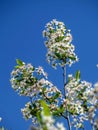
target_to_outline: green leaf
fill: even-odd
[[[37,118],[40,123],[41,123],[42,119],[41,118],[41,111],[38,111],[37,114]]]
[[[82,100],[83,94],[85,91],[87,87],[85,86],[84,85],[83,89],[79,90],[81,91],[77,91],[78,93],[77,98],[81,100]]]
[[[83,106],[85,111],[88,111],[87,100],[84,100],[82,106]]]
[[[75,75],[76,80],[80,80],[80,71],[78,70]]]
[[[85,85],[81,91],[83,94],[85,92],[87,87]]]
[[[24,64],[21,60],[17,59],[16,58],[16,62],[19,66],[23,66]]]
[[[65,109],[62,104],[60,107],[60,111],[62,114],[65,110]]]
[[[56,92],[56,93],[53,98],[53,99],[57,99],[59,97],[60,93],[61,92]]]
[[[21,67],[18,65],[14,67],[17,69],[19,69]]]
[[[59,36],[54,40],[57,42],[59,42],[63,40],[64,38],[64,36]]]
[[[55,52],[55,54],[60,60],[61,56],[59,53]]]
[[[42,100],[40,100],[41,106],[43,107],[43,111],[45,115],[46,116],[50,116],[51,115],[50,112],[49,108],[46,102]]]
[[[52,29],[48,31],[51,33],[53,33],[56,32]]]
[[[77,59],[73,56],[69,56],[68,58],[74,61],[75,60]]]

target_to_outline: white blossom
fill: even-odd
[[[45,125],[47,129],[48,130],[66,130],[63,124],[58,122],[54,125],[55,120],[53,118],[50,114],[49,116],[44,115],[43,111],[41,117],[42,115],[42,121]],[[41,130],[43,130],[42,127]]]
[[[95,115],[96,108],[93,106],[96,106],[97,102],[97,101],[96,97],[94,93],[97,87],[97,83],[95,84],[95,88],[93,88],[91,83],[84,81],[77,80],[76,78],[71,75],[67,76],[69,77],[69,82],[66,84],[65,89],[66,97],[65,101],[63,101],[65,105],[69,106],[68,109],[68,110],[71,114],[76,115],[73,119],[72,123],[75,127],[79,127],[83,124],[84,120],[92,119]]]
[[[76,61],[78,61],[78,59],[75,53],[74,52],[75,48],[73,44],[71,44],[72,40],[72,36],[70,32],[70,30],[67,30],[63,22],[60,22],[55,19],[55,20],[52,21],[46,25],[46,30],[43,31],[43,36],[47,38],[46,42],[45,43],[46,46],[48,50],[47,53],[47,61],[50,63],[52,63],[52,67],[54,67],[54,68],[59,64],[61,66],[65,66],[63,65],[68,64],[70,66]]]

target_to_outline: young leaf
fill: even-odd
[[[50,116],[50,111],[48,106],[45,101],[41,100],[40,101],[42,108],[43,106],[43,111],[45,115],[46,116]]]
[[[56,93],[53,98],[53,99],[57,99],[59,97],[60,93],[61,92],[56,92]]]
[[[16,62],[19,66],[23,66],[24,64],[21,60],[17,59],[16,58]]]
[[[75,75],[76,80],[80,80],[80,71],[78,70]]]
[[[68,56],[68,58],[74,61],[75,59],[76,61],[76,57],[72,56]]]
[[[38,111],[37,114],[37,118],[40,123],[41,123],[42,119],[41,118],[41,111]]]

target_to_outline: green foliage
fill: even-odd
[[[43,112],[45,116],[50,116],[51,115],[50,112],[49,108],[47,104],[44,100],[40,100],[40,103],[42,107]]]
[[[24,64],[21,60],[17,59],[16,58],[16,62],[19,66],[23,66]]]
[[[21,60],[17,59],[16,60],[17,65],[14,67],[17,69],[24,65],[24,64]]]
[[[44,100],[41,100],[39,102],[42,108],[42,110],[40,110],[39,111],[38,110],[36,112],[37,119],[40,124],[43,125],[42,116],[44,115],[44,116],[50,116],[51,115],[50,110],[47,104]],[[43,130],[45,129],[46,130],[47,130],[46,127],[44,123]],[[44,114],[42,115],[42,114]],[[35,108],[34,108],[35,109]]]
[[[59,42],[63,40],[64,38],[64,36],[59,36],[54,40],[57,42]]]
[[[68,107],[68,112],[72,115],[78,115],[77,111],[74,106],[73,108],[69,103],[67,107]]]
[[[76,71],[76,72],[75,76],[76,80],[80,80],[80,70]]]
[[[52,29],[48,31],[51,33],[53,33],[56,32]]]
[[[73,56],[69,56],[67,57],[73,61],[76,60],[76,57],[72,55]]]
[[[60,93],[61,92],[56,92],[56,94],[52,97],[53,101],[59,97]]]
[[[56,110],[52,112],[53,115],[57,117],[60,117],[65,111],[65,107],[64,109],[63,105],[60,105]]]

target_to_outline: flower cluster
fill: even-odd
[[[39,100],[39,102],[41,106],[41,110],[39,112],[35,110],[35,113],[37,113],[37,117],[38,125],[36,127],[34,126],[33,125],[31,129],[38,130],[66,130],[63,125],[62,123],[56,122],[55,121],[53,118],[53,116],[52,116],[48,106],[47,107],[47,103],[45,101],[41,100]],[[29,112],[30,110],[31,103],[30,102],[26,105],[27,107],[27,112],[25,112],[26,116],[25,114],[26,117],[28,113],[29,116],[28,110]],[[35,120],[36,122],[36,119]]]
[[[60,91],[55,87],[57,86],[53,86],[53,84],[47,80],[43,79],[42,79],[38,81],[39,82],[35,84],[35,89],[37,89],[36,95],[35,95],[31,98],[31,102],[28,102],[25,106],[25,108],[21,109],[22,112],[25,119],[29,119],[31,118],[33,123],[36,124],[37,122],[36,123],[37,118],[36,120],[37,113],[41,111],[41,106],[39,100],[41,100],[41,99],[45,101],[46,101],[48,106],[51,111],[51,113],[54,113],[56,115],[60,115],[58,114],[62,112],[63,113],[65,109],[62,108],[61,110],[61,108],[62,104],[61,104],[62,100],[62,95]],[[59,108],[60,103],[61,105],[60,107]]]
[[[22,110],[23,115],[25,119],[32,119],[33,123],[37,122],[36,121],[37,112],[41,110],[41,107],[39,101],[41,99],[46,101],[50,109],[55,115],[60,113],[64,111],[64,109],[62,107],[62,95],[61,91],[57,89],[57,87],[53,85],[50,81],[47,80],[47,73],[45,73],[42,67],[35,68],[35,67],[30,64],[25,64],[25,63],[19,60],[18,60],[17,64],[18,64],[12,72],[11,75],[11,83],[14,90],[19,91],[17,92],[21,95],[30,97],[30,102],[28,102]],[[59,109],[59,107],[60,103],[61,105]],[[21,62],[21,64],[19,63]],[[56,111],[58,112],[55,112]]]
[[[53,67],[56,67],[58,63],[60,66],[64,66],[66,64],[70,65],[74,62],[78,60],[78,59],[75,53],[74,52],[75,48],[73,44],[71,44],[72,40],[72,36],[70,32],[70,30],[67,30],[63,22],[60,22],[54,19],[55,20],[53,20],[49,23],[47,23],[46,28],[47,29],[43,31],[43,36],[47,38],[47,41],[46,39],[45,44],[48,50],[47,55],[47,60],[50,64],[51,61]]]
[[[13,71],[12,70],[11,77],[11,83],[14,90],[18,91],[20,95],[28,96],[31,97],[37,94],[37,93],[40,89],[40,86],[42,85],[40,85],[42,82],[41,78],[47,78],[47,74],[44,72],[43,68],[39,66],[38,68],[33,68],[35,67],[30,64],[27,64],[27,65],[23,62],[21,60],[21,64],[18,64],[18,67],[17,65]]]
[[[90,112],[89,112],[89,119],[92,125],[93,123],[94,127],[96,130],[98,129],[98,113],[97,112],[98,112],[98,82],[94,84],[94,90],[93,93],[94,93],[94,95],[97,100],[96,104],[93,106],[92,109],[90,110]],[[94,112],[96,112],[95,114]],[[95,110],[97,110],[95,111]],[[94,114],[93,113],[94,113]]]
[[[83,124],[84,120],[88,120],[90,117],[92,120],[95,114],[96,109],[95,107],[97,103],[97,99],[94,93],[95,90],[90,83],[85,81],[81,81],[81,80],[76,78],[71,75],[69,75],[69,80],[65,87],[66,97],[65,102],[66,100],[68,112],[72,115],[73,122],[72,123],[74,126],[80,128],[78,127],[83,127]]]

